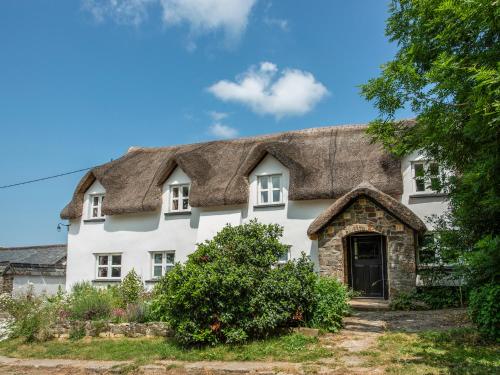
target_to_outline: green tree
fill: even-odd
[[[494,0],[393,0],[390,5],[390,14],[385,32],[399,47],[394,59],[383,66],[381,74],[361,87],[363,96],[374,103],[379,111],[379,117],[369,125],[368,134],[398,156],[420,149],[428,159],[437,161],[451,172],[451,176],[442,176],[441,189],[449,194],[450,213],[435,220],[441,233],[444,253],[463,261],[470,286],[477,287],[492,282],[498,282],[500,269],[500,241],[499,237],[500,217],[500,144],[499,139],[500,105],[500,3]],[[395,121],[399,109],[410,108],[417,114],[416,123],[410,127],[406,121]]]

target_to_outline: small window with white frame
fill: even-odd
[[[179,185],[170,185],[170,207],[169,211],[174,212],[190,211],[191,209],[189,202],[189,196],[190,184],[183,184]]]
[[[431,193],[439,191],[440,181],[440,170],[439,165],[435,162],[419,161],[412,163],[413,174],[414,184],[414,188],[415,192],[420,193]]]
[[[291,250],[290,252],[291,246],[289,246],[286,252],[279,257],[278,260],[277,264],[280,265],[286,264],[291,258]]]
[[[104,194],[97,194],[95,195],[90,195],[90,218],[104,218],[105,215],[102,212],[102,206],[104,199]]]
[[[174,267],[175,261],[175,251],[164,251],[160,252],[151,252],[152,258],[152,275],[153,279],[160,278],[170,271]]]
[[[110,253],[108,254],[96,254],[96,263],[97,261],[96,270],[96,279],[121,279],[122,255],[118,253]]]
[[[280,173],[275,175],[258,176],[258,204],[261,205],[280,203],[283,203],[281,177]]]

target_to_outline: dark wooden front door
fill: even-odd
[[[350,270],[349,280],[352,288],[363,296],[368,297],[385,297],[384,293],[385,283],[385,272],[384,268],[385,256],[383,236],[378,235],[356,235],[350,237],[349,255],[349,266]]]

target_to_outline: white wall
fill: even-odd
[[[45,294],[48,295],[52,295],[57,293],[60,288],[63,292],[65,289],[65,276],[42,276],[20,275],[15,275],[13,279],[13,288],[12,292],[13,296],[25,293],[32,288],[32,291],[37,295]]]
[[[435,194],[421,193],[416,191],[415,182],[413,177],[412,162],[426,160],[417,152],[415,152],[402,159],[401,163],[403,183],[403,188],[402,203],[408,207],[418,216],[422,219],[427,226],[429,230],[432,230],[433,226],[428,219],[432,214],[440,215],[447,211],[448,207],[448,203],[445,196],[442,194]]]

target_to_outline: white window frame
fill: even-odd
[[[100,219],[105,217],[105,216],[102,212],[102,208],[103,200],[105,196],[105,194],[90,194],[89,197],[89,218],[94,219]],[[98,202],[97,205],[94,205],[94,198],[98,198]],[[93,213],[95,207],[97,210],[97,214],[95,217]]]
[[[169,207],[168,212],[187,212],[191,211],[190,200],[189,201],[190,188],[190,184],[188,183],[186,184],[173,184],[169,186]],[[179,193],[178,197],[175,198],[173,192],[174,188],[178,188],[179,189]],[[188,199],[188,203],[187,208],[183,208],[182,202],[184,199]],[[182,194],[184,186],[188,188],[188,194],[189,195],[185,196]],[[173,208],[173,203],[176,199],[178,202],[177,210]]]
[[[277,265],[283,265],[287,263],[291,260],[291,246],[288,246],[288,249],[286,255],[286,260],[284,259],[279,259],[278,258]]]
[[[175,264],[175,250],[169,250],[167,251],[155,251],[151,252],[151,278],[154,279],[158,279],[164,276],[169,270],[167,272],[167,267],[173,267]],[[154,271],[156,266],[161,266],[161,276],[156,276]],[[162,258],[162,259],[161,263],[156,263],[155,260],[155,255],[160,254],[161,254]],[[167,259],[167,255],[171,255],[170,254],[174,256],[174,258],[173,262],[168,262]]]
[[[95,256],[95,262],[96,266],[95,269],[95,273],[96,279],[103,279],[107,280],[110,279],[117,280],[121,280],[122,276],[122,269],[123,257],[122,253],[112,252],[114,253],[98,253],[94,254]],[[103,256],[108,256],[108,261],[106,265],[99,265],[99,257]],[[112,268],[120,268],[120,277],[112,276],[112,275]],[[113,265],[112,260],[113,256],[119,256],[121,257],[119,265]],[[99,276],[99,269],[106,268],[107,270],[107,276],[105,277]]]
[[[414,193],[421,194],[438,193],[437,191],[432,189],[432,178],[440,178],[440,171],[441,167],[437,164],[439,163],[432,161],[422,160],[420,161],[414,161],[411,163],[412,171],[412,181]],[[416,174],[416,165],[423,165],[424,176],[419,178]],[[436,175],[429,175],[430,166],[436,163],[438,170]],[[419,179],[423,180],[424,184],[424,190],[418,190],[417,181]]]
[[[257,175],[257,205],[267,205],[278,204],[283,203],[283,174],[267,174],[265,175]],[[262,189],[261,182],[264,178],[268,178],[268,185],[267,189]],[[278,188],[273,187],[273,177],[278,177],[280,182]],[[273,201],[273,191],[279,191],[279,201]],[[261,192],[267,192],[268,200],[267,202],[262,202]]]

